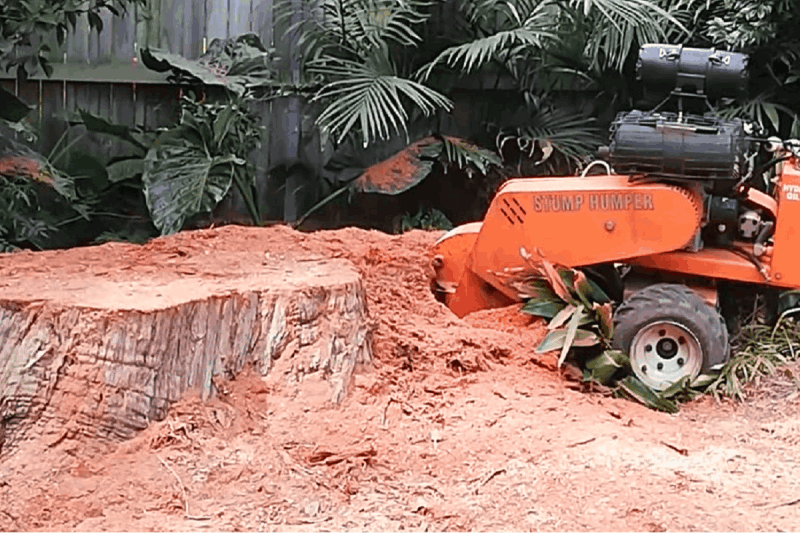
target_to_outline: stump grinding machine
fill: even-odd
[[[725,288],[766,289],[800,288],[800,141],[768,137],[758,125],[741,119],[724,120],[713,113],[712,103],[744,96],[747,84],[747,55],[675,45],[647,44],[640,48],[636,74],[647,94],[662,102],[650,111],[635,110],[618,114],[610,129],[609,144],[599,149],[599,157],[578,176],[510,179],[499,188],[483,220],[454,228],[433,245],[434,286],[439,298],[459,317],[475,311],[509,305],[522,300],[501,273],[527,268],[524,256],[535,250],[551,263],[584,271],[615,300],[613,347],[628,352],[635,375],[652,390],[662,390],[686,376],[694,377],[725,363],[730,356],[729,337],[735,306]]]

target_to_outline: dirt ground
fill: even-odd
[[[455,318],[430,295],[428,248],[441,233],[414,231],[399,237],[353,229],[302,234],[283,227],[258,229],[231,226],[176,235],[140,246],[112,244],[80,250],[0,256],[0,280],[24,282],[26,274],[62,276],[135,271],[152,276],[206,275],[185,265],[246,249],[279,254],[295,249],[352,260],[362,274],[375,327],[375,369],[358,375],[342,406],[305,406],[283,391],[270,389],[250,371],[225,384],[222,395],[204,404],[191,396],[174,405],[167,417],[128,442],[116,444],[64,441],[52,446],[32,441],[0,460],[0,530],[120,531],[129,530],[401,531],[456,530],[686,531],[797,530],[800,524],[800,405],[789,378],[782,375],[758,386],[743,405],[704,398],[685,405],[677,416],[657,413],[631,402],[585,391],[555,370],[555,356],[537,356],[532,349],[545,331],[542,323],[522,316],[515,307]]]

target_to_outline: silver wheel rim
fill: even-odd
[[[629,351],[632,369],[637,377],[652,390],[661,391],[687,376],[694,378],[699,374],[702,367],[703,355],[701,346],[696,336],[686,326],[670,321],[656,321],[639,330],[633,340]]]

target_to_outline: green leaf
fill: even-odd
[[[618,382],[619,387],[626,395],[635,400],[650,408],[673,414],[679,411],[677,403],[663,397],[649,388],[637,378],[634,376],[628,376]]]
[[[315,97],[313,102],[323,102],[324,108],[318,119],[318,124],[326,131],[337,133],[339,143],[358,125],[364,147],[378,139],[387,139],[395,133],[407,134],[408,114],[402,99],[406,99],[427,116],[432,114],[438,109],[452,109],[452,102],[440,93],[420,83],[398,76],[386,49],[378,49],[363,63],[357,61],[334,58],[327,58],[309,64],[309,72],[330,79]]]
[[[698,375],[691,383],[689,387],[696,389],[700,389],[704,390],[707,388],[718,379],[720,373],[706,373]]]
[[[420,157],[421,150],[428,144],[434,142],[432,137],[427,137],[408,146],[394,155],[367,168],[354,182],[354,188],[362,192],[388,194],[394,195],[399,194],[413,187],[429,176],[434,166],[434,162]]]
[[[521,312],[531,315],[541,317],[549,320],[554,318],[565,306],[565,304],[559,300],[537,299],[531,299],[521,308]]]
[[[502,166],[502,159],[497,153],[478,146],[463,139],[445,136],[442,140],[446,162],[454,164],[460,168],[470,170],[470,166],[474,166],[482,174],[486,175],[492,166]]]
[[[628,369],[630,364],[628,356],[623,352],[619,350],[605,350],[599,355],[587,361],[585,367],[587,375],[586,379],[601,384],[607,385],[620,369]]]
[[[763,106],[764,110],[776,132],[780,132],[779,121],[780,123],[779,116],[777,109],[774,105],[768,103],[764,103]]]
[[[32,108],[27,105],[11,93],[2,87],[0,87],[0,119],[2,119],[14,123],[18,122],[25,118],[30,112]]]
[[[104,118],[95,115],[82,109],[78,109],[78,112],[84,125],[88,131],[95,133],[106,134],[124,140],[140,150],[143,156],[148,148],[133,136],[133,131],[131,127],[119,124],[113,124]]]
[[[545,353],[555,350],[559,350],[565,345],[567,338],[567,331],[563,330],[559,330],[551,331],[543,340],[536,349],[536,353]],[[582,329],[578,329],[570,346],[585,347],[589,347],[594,346],[600,343],[600,339],[595,333]]]
[[[92,11],[87,11],[89,25],[91,29],[96,29],[98,33],[101,33],[103,29],[103,22],[100,16],[96,12]]]
[[[142,62],[148,68],[157,72],[172,72],[175,77],[188,77],[209,86],[221,86],[240,96],[251,88],[271,84],[275,77],[271,54],[261,43],[255,34],[246,34],[232,39],[222,40],[216,39],[211,42],[205,54],[198,59],[192,60],[155,48],[146,48],[141,51]]]
[[[560,311],[550,322],[546,328],[551,331],[559,328],[565,324],[575,314],[577,314],[577,307],[571,304],[569,304]]]
[[[502,125],[496,139],[498,147],[502,150],[503,146],[510,141],[516,141],[520,147],[529,147],[532,152],[538,144],[546,141],[557,151],[567,157],[577,161],[580,157],[594,152],[603,141],[599,131],[594,124],[594,119],[581,112],[575,112],[567,109],[549,108],[535,108],[532,112],[520,115],[520,126]]]
[[[198,146],[167,146],[157,149],[151,149],[146,158],[143,179],[147,204],[155,225],[163,235],[178,232],[190,217],[203,212],[209,212],[224,198],[231,186],[233,178],[234,166],[245,163],[232,155],[210,157]]]
[[[563,364],[572,345],[576,337],[580,320],[584,314],[584,306],[579,304],[573,315],[567,328],[563,346],[562,347],[558,362],[559,367]]]
[[[144,173],[145,165],[143,158],[131,158],[116,161],[107,165],[108,178],[111,183],[115,183],[134,178]]]
[[[543,279],[538,279],[534,280],[530,280],[525,282],[522,288],[522,298],[529,298],[536,301],[541,300],[558,302],[563,307],[564,303],[554,292],[547,281]]]

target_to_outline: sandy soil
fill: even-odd
[[[173,406],[167,419],[154,424],[133,440],[115,445],[65,440],[51,447],[33,441],[0,460],[0,530],[265,530],[269,531],[382,530],[548,530],[663,531],[796,530],[800,521],[800,405],[789,379],[782,375],[758,387],[745,404],[716,403],[708,397],[684,406],[678,415],[659,414],[636,404],[589,391],[555,371],[555,356],[535,356],[533,348],[545,329],[541,323],[518,314],[516,306],[456,319],[432,297],[429,287],[428,247],[441,234],[416,231],[399,237],[353,229],[302,234],[280,227],[255,230],[230,226],[161,238],[142,247],[114,244],[80,250],[0,256],[0,278],[5,283],[63,280],[89,271],[109,276],[208,276],[212,281],[215,256],[234,253],[290,254],[292,250],[351,260],[362,274],[375,327],[375,370],[358,375],[348,399],[340,407],[309,407],[276,390],[272,390],[250,371],[225,384],[223,395],[206,403],[190,397]]]

